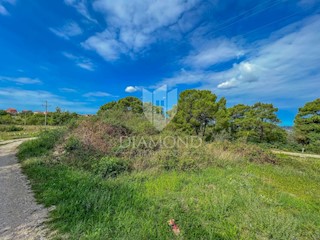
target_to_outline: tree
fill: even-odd
[[[259,142],[268,141],[273,128],[275,128],[276,124],[280,123],[280,121],[275,113],[279,110],[276,108],[271,104],[267,104],[263,103],[258,103],[254,104],[251,109],[247,113],[247,114],[251,120],[252,119],[255,131],[258,136],[258,140]]]
[[[112,109],[114,109],[115,105],[116,107],[117,102],[116,101],[112,101],[110,102],[105,104],[101,106],[98,112],[98,115],[101,115],[102,113]]]
[[[0,110],[0,116],[8,115],[8,113],[4,110]]]
[[[241,104],[237,105],[233,107],[228,110],[230,118],[230,129],[231,133],[234,138],[244,138],[248,141],[257,142],[263,142],[284,141],[286,137],[286,132],[277,125],[280,121],[275,113],[279,110],[271,104],[262,103],[258,102],[252,106],[248,106]]]
[[[129,111],[135,113],[143,113],[143,104],[141,100],[135,97],[127,97],[120,99],[117,103],[117,108],[123,111]]]
[[[217,130],[224,127],[225,123],[227,122],[225,118],[227,115],[225,104],[226,106],[226,100],[223,98],[216,102],[217,96],[210,91],[206,90],[186,90],[180,94],[177,109],[177,113],[173,119],[173,123],[175,127],[189,133],[205,136],[209,127],[211,129]]]
[[[100,107],[99,112],[98,110],[98,115],[100,115],[108,111],[113,110],[120,110],[118,111],[128,112],[139,113],[139,114],[143,113],[143,104],[141,100],[135,97],[125,97],[127,98],[123,98],[116,102],[117,101],[114,101],[107,103]]]
[[[0,124],[13,124],[14,120],[12,116],[9,114],[5,114],[7,115],[0,115]]]
[[[250,110],[250,106],[249,106],[242,104],[238,104],[228,109],[229,122],[230,126],[230,133],[233,139],[240,137],[241,137],[241,134],[244,135],[243,133],[248,130],[245,126],[248,124],[245,124],[245,119],[246,113]]]
[[[305,145],[310,145],[315,151],[320,152],[320,98],[310,102],[306,103],[303,108],[299,108],[298,114],[296,116],[294,122],[294,127],[295,137],[298,142]]]

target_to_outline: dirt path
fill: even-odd
[[[272,150],[273,153],[282,154],[293,156],[301,157],[306,158],[320,158],[320,155],[314,154],[297,153],[291,152],[281,151],[277,150]]]
[[[43,224],[47,216],[47,210],[40,205],[37,204],[35,200],[32,192],[30,189],[27,178],[22,174],[20,166],[17,162],[15,155],[17,147],[25,140],[13,140],[15,141],[8,142],[4,145],[0,145],[0,240],[9,239],[28,239],[46,239],[46,230]]]

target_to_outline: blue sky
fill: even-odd
[[[142,96],[142,88],[153,89],[167,83],[169,89],[177,88],[179,92],[189,88],[209,89],[220,97],[227,97],[228,107],[239,103],[252,104],[259,101],[271,103],[278,107],[282,125],[291,125],[298,108],[308,101],[320,98],[320,4],[318,0],[282,1],[233,1],[211,0],[204,1],[192,0],[63,0],[48,1],[34,0],[0,0],[0,109],[10,108],[40,110],[47,99],[53,111],[57,105],[64,110],[75,111],[81,113],[95,113],[101,104],[127,96]]]

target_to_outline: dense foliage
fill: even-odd
[[[45,114],[42,113],[24,112],[13,115],[10,114],[5,111],[1,110],[0,111],[0,124],[5,124],[26,125],[44,125],[45,121]],[[73,120],[78,118],[78,114],[74,113],[67,112],[63,112],[60,108],[56,108],[56,112],[48,112],[47,115],[47,125],[56,126],[62,125],[66,125],[67,124]]]
[[[150,114],[166,116],[171,121],[164,130],[184,134],[201,136],[205,141],[224,140],[239,140],[245,142],[264,144],[264,146],[279,148],[294,151],[301,151],[303,147],[308,151],[315,152],[319,152],[319,128],[319,116],[320,110],[319,103],[319,99],[307,104],[304,108],[301,108],[296,118],[295,123],[294,133],[279,126],[280,120],[277,116],[278,109],[271,104],[258,102],[251,106],[240,104],[227,108],[225,98],[218,99],[211,91],[194,89],[183,91],[180,95],[177,106],[165,113],[162,108],[158,106],[154,106],[150,103],[142,103],[142,101],[134,97],[127,97],[118,101],[110,102],[102,106],[98,112],[98,116],[103,116],[106,122],[113,124],[118,124],[128,127],[135,128],[134,132],[152,133],[156,132],[146,120],[146,116]]]
[[[168,127],[168,129],[179,130],[187,133],[205,137],[206,140],[215,140],[223,135],[225,139],[233,140],[242,139],[246,142],[255,142],[259,143],[266,142],[286,142],[286,132],[277,125],[280,121],[275,113],[279,110],[271,104],[257,103],[251,106],[247,106],[242,104],[236,105],[230,108],[226,108],[226,100],[224,97],[217,101],[217,96],[209,91],[203,90],[187,90],[181,93],[178,104],[178,109],[177,113]]]
[[[228,121],[226,105],[226,100],[223,98],[217,101],[217,96],[210,91],[204,90],[186,90],[180,94],[177,109],[177,113],[173,119],[172,124],[174,128],[193,134],[204,136],[209,136],[222,130],[227,130],[228,125]]]
[[[279,110],[271,104],[257,103],[252,106],[247,106],[242,104],[236,105],[228,109],[230,120],[230,131],[233,138],[244,138],[249,141],[254,142],[286,142],[286,131],[277,126],[280,121],[275,113]]]
[[[183,145],[172,148],[163,148],[158,144],[148,147],[143,144],[124,148],[120,146],[118,141],[121,136],[136,137],[138,133],[144,140],[151,134],[143,134],[144,128],[136,128],[131,125],[140,122],[148,122],[140,116],[126,111],[120,118],[110,120],[107,115],[86,118],[74,124],[65,132],[46,132],[37,139],[23,144],[20,148],[18,156],[22,159],[23,170],[28,175],[38,201],[46,206],[55,206],[48,223],[54,234],[54,239],[198,239],[318,239],[320,235],[319,229],[319,161],[310,159],[279,158],[256,145],[238,142],[219,141],[207,143],[195,148]],[[175,237],[167,223],[172,217],[176,220],[181,230],[180,236]],[[160,138],[174,133],[165,131],[151,136]],[[127,125],[127,119],[132,123]]]
[[[313,151],[320,153],[320,98],[315,100],[307,103],[301,108],[299,108],[299,111],[295,119],[295,124],[294,128],[297,141]]]
[[[141,100],[135,97],[125,97],[127,98],[123,98],[116,102],[117,101],[113,101],[106,104],[100,107],[99,112],[98,110],[98,115],[102,114],[111,110],[117,110],[123,112],[131,112],[141,114],[143,113],[143,104]]]

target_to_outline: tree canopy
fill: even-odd
[[[317,149],[317,151],[320,151],[320,115],[320,98],[310,102],[306,103],[303,107],[299,108],[298,114],[296,115],[294,123],[294,129],[296,138],[298,142],[305,145],[309,145],[313,148]]]
[[[217,101],[217,96],[210,91],[206,90],[186,90],[180,94],[177,109],[177,113],[173,119],[173,123],[176,127],[181,129],[181,130],[199,135],[204,136],[208,133],[208,129],[211,131],[217,131],[228,122],[227,121],[226,100],[223,98]]]
[[[281,122],[275,113],[279,110],[271,104],[261,103],[259,102],[251,106],[244,105],[242,104],[236,105],[228,109],[230,120],[230,131],[234,139],[235,138],[244,138],[248,141],[257,142],[285,141],[286,134],[284,130],[276,125]]]
[[[121,99],[118,101],[114,101],[107,103],[100,107],[98,114],[100,115],[108,111],[109,110],[118,110],[126,112],[141,113],[143,113],[143,105],[141,100],[135,97],[133,97],[129,96]]]

